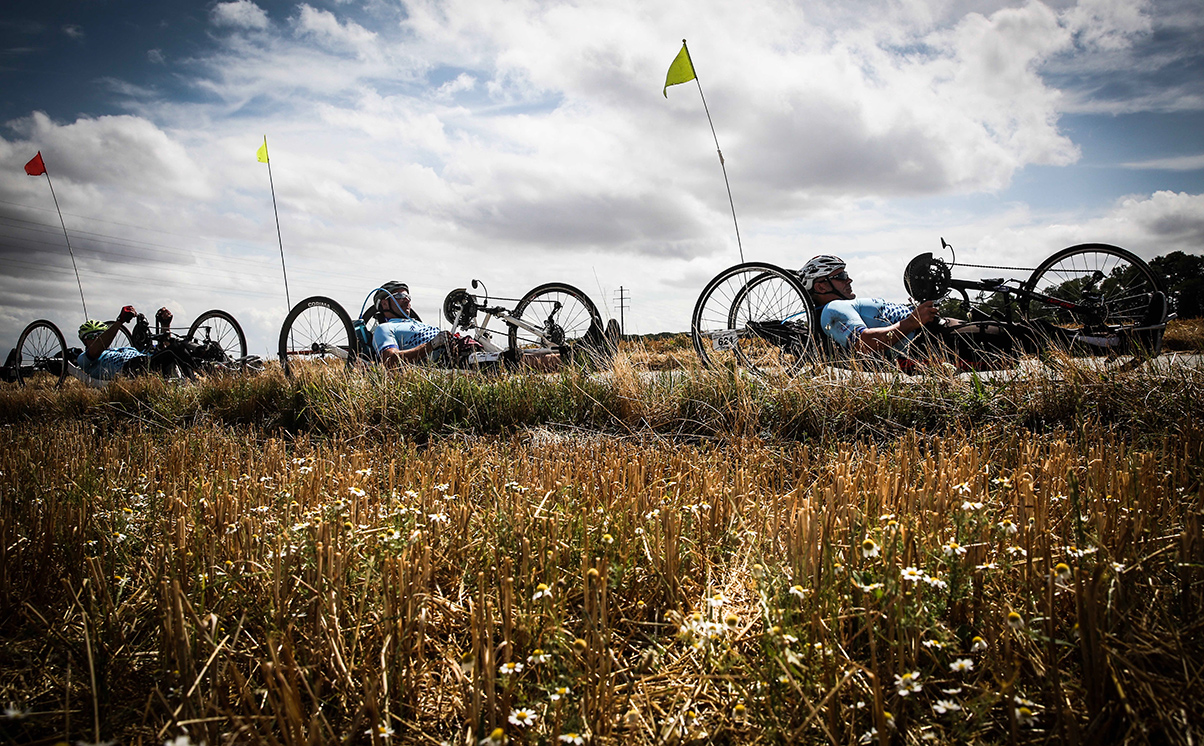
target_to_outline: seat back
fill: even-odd
[[[372,342],[372,335],[364,319],[361,318],[353,320],[353,329],[355,334],[357,346],[360,356],[370,359],[375,359],[376,355],[374,346]]]

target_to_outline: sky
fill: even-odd
[[[494,297],[515,299],[542,282],[567,282],[584,290],[608,319],[623,288],[627,333],[682,331],[707,280],[743,258],[795,268],[821,252],[845,258],[859,295],[906,300],[900,274],[910,257],[952,243],[958,262],[1014,267],[1017,278],[1057,249],[1087,241],[1120,245],[1144,257],[1204,250],[1204,10],[1198,0],[905,0],[859,3],[769,0],[610,0],[598,2],[466,0],[340,1],[8,0],[0,14],[0,346],[6,354],[26,323],[48,317],[73,338],[84,312],[54,197],[58,200],[91,317],[111,318],[127,303],[149,313],[166,304],[183,323],[214,307],[238,317],[256,354],[272,353],[287,311],[281,243],[291,301],[328,295],[358,315],[366,293],[388,279],[407,281],[423,318],[433,322],[447,292],[481,279]],[[687,40],[699,81],[661,89],[683,39]],[[40,150],[54,185],[21,169]],[[254,157],[266,134],[272,168]],[[963,268],[964,276],[997,276],[1002,272]]]

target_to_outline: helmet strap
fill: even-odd
[[[829,285],[830,291],[824,294],[829,294],[837,296],[837,299],[850,300],[852,299],[837,288],[831,280],[830,278],[824,277],[816,280],[815,282],[824,281]],[[812,289],[814,289],[814,282],[812,285]]]

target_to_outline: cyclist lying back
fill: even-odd
[[[186,372],[194,370],[195,366],[190,355],[182,345],[165,342],[156,345],[151,342],[148,322],[130,306],[125,306],[118,315],[116,322],[111,323],[90,319],[79,326],[78,335],[85,348],[76,359],[76,364],[91,377],[98,380],[111,380],[120,376],[130,377],[144,374],[151,371],[167,375],[177,366]],[[134,318],[139,319],[133,335],[135,343],[141,343],[141,347],[126,346],[110,348],[123,324]],[[173,314],[166,308],[160,308],[156,315],[156,329],[162,333],[169,329]]]

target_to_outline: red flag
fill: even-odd
[[[38,176],[46,173],[46,168],[40,152],[39,150],[34,158],[25,164],[24,168],[26,173],[31,176]]]

